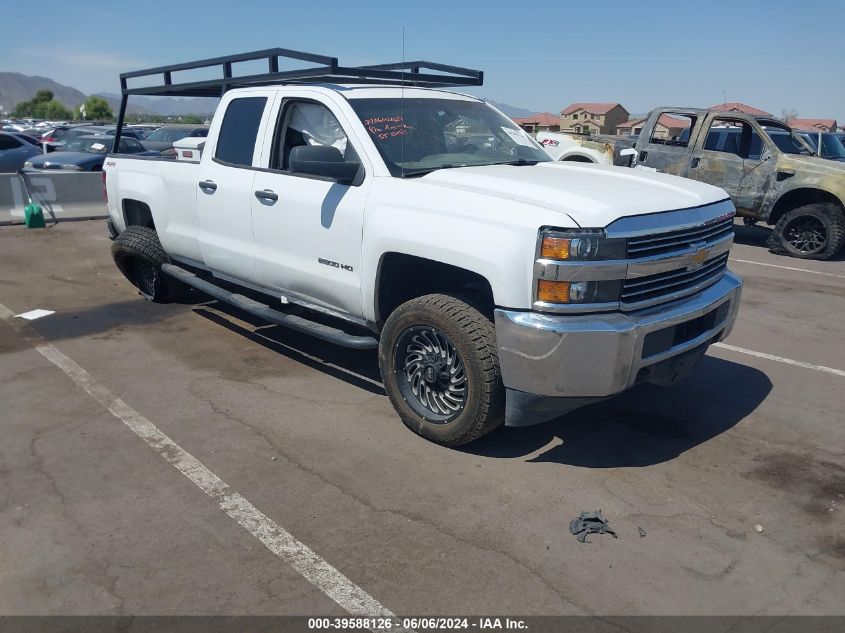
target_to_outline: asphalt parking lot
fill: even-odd
[[[742,309],[728,347],[713,347],[690,379],[670,388],[645,386],[540,426],[501,430],[460,451],[438,447],[405,430],[381,389],[375,353],[346,351],[253,320],[215,303],[155,305],[144,302],[112,264],[103,221],[61,224],[45,230],[0,228],[0,303],[14,314],[42,307],[56,313],[27,324],[4,313],[0,323],[0,614],[344,614],[343,604],[367,599],[396,614],[845,614],[845,261],[809,262],[774,256],[764,249],[765,229],[739,227],[731,267],[745,279]],[[620,538],[594,535],[586,545],[568,533],[568,522],[581,511],[601,509]],[[226,506],[233,494],[202,489],[196,480],[239,494],[247,506]]]

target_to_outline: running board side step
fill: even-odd
[[[172,264],[165,263],[161,266],[163,272],[179,281],[212,297],[267,321],[345,347],[355,349],[376,349],[379,343],[375,337],[353,335],[336,328],[309,320],[296,315],[286,314],[243,295],[228,291],[208,281],[201,279],[191,272]]]

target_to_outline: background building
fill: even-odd
[[[560,130],[560,118],[554,114],[548,113],[537,113],[527,117],[513,118],[512,120],[529,133],[534,133],[542,131],[547,131],[556,132]]]
[[[836,119],[820,119],[798,118],[788,119],[788,125],[792,128],[797,130],[819,132],[836,132],[838,125]]]
[[[631,117],[629,113],[620,103],[573,103],[560,112],[560,130],[564,132],[579,133],[605,134],[610,135],[615,134],[617,126]]]
[[[712,111],[727,112],[740,112],[755,116],[774,116],[770,113],[739,102],[726,102],[728,103],[718,104],[707,108]]]
[[[677,118],[663,113],[659,118],[653,133],[653,137],[670,139],[677,138],[690,124],[690,120],[686,118]],[[639,135],[646,120],[646,117],[640,117],[624,122],[618,125],[616,129],[616,133],[623,136],[632,135]]]

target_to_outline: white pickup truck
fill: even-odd
[[[613,165],[615,159],[614,155],[617,139],[604,138],[585,134],[574,134],[555,132],[539,132],[536,136],[537,142],[541,144],[552,159],[559,161],[565,161]]]
[[[672,176],[604,166],[552,161],[531,138],[498,111],[475,97],[419,85],[447,83],[440,74],[404,74],[370,66],[380,81],[394,72],[403,85],[362,85],[365,68],[349,83],[271,83],[281,72],[237,82],[230,76],[206,140],[180,152],[180,161],[110,154],[104,171],[115,262],[148,300],[165,300],[185,284],[271,321],[333,343],[358,348],[377,348],[385,389],[404,424],[422,436],[449,446],[463,445],[500,426],[539,423],[644,381],[669,384],[687,375],[711,344],[728,336],[738,311],[741,281],[726,268],[733,237],[734,207],[722,189]],[[199,94],[193,87],[161,94]]]

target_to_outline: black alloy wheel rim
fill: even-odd
[[[811,216],[799,216],[788,223],[784,230],[784,237],[787,243],[796,251],[802,254],[816,254],[824,250],[827,243],[827,231],[822,221],[815,217]]]
[[[427,326],[414,326],[407,329],[399,336],[394,352],[395,375],[402,396],[415,413],[431,423],[446,424],[458,417],[466,405],[467,387],[467,377],[464,362],[451,339],[439,329]]]
[[[142,295],[149,300],[154,299],[158,290],[160,282],[160,274],[157,268],[145,260],[137,259],[135,265],[135,278],[137,286]]]

